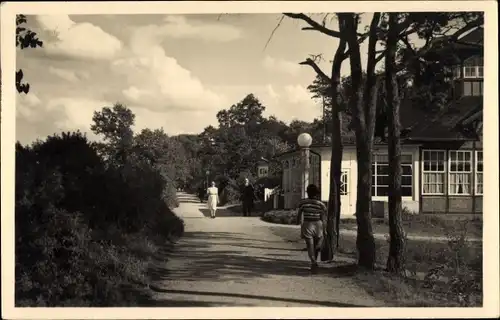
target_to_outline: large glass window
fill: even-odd
[[[427,195],[439,195],[444,194],[445,190],[444,189],[445,181],[444,183],[446,169],[445,168],[446,155],[445,151],[435,150],[423,150],[422,169],[422,194]]]
[[[472,163],[472,151],[449,151],[449,195],[467,195],[471,194]]]
[[[381,196],[388,196],[389,188],[389,166],[388,155],[375,154],[372,166],[372,196],[380,197]],[[412,157],[411,155],[401,155],[402,173],[402,183],[401,185],[403,197],[411,197],[412,195],[413,182]]]
[[[475,188],[475,192],[478,196],[483,194],[483,152],[481,151],[476,151],[476,169],[475,167],[476,175],[475,184],[476,184]]]

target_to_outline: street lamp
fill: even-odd
[[[208,169],[206,172],[206,186],[207,190],[209,186],[209,176],[210,172]]]
[[[310,134],[306,133],[302,133],[297,137],[297,142],[302,151],[302,155],[303,159],[302,163],[304,164],[303,168],[302,177],[302,187],[301,194],[302,198],[307,198],[306,191],[307,187],[309,183],[309,177],[310,165],[309,156],[310,152],[309,148],[312,143],[312,138]]]

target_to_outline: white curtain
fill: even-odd
[[[432,194],[443,193],[444,191],[444,173],[436,173],[424,172],[423,177],[423,192]]]
[[[470,173],[451,173],[450,176],[450,181],[451,193],[458,194],[470,194]]]
[[[476,177],[477,181],[477,188],[476,193],[481,194],[483,193],[483,174],[482,172],[478,172]]]

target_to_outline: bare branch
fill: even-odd
[[[298,63],[301,65],[308,65],[312,68],[314,69],[314,70],[323,80],[328,82],[329,84],[331,80],[329,76],[324,73],[321,69],[311,58],[307,58],[305,61]]]
[[[283,15],[280,19],[278,23],[274,29],[272,31],[269,38],[268,39],[264,47],[263,51],[265,51],[268,45],[272,39],[272,38],[276,31],[280,26],[282,22],[283,21],[285,16]]]
[[[375,64],[376,64],[382,60],[382,59],[385,55],[386,51],[384,50],[381,51],[377,53],[381,53],[375,58]]]
[[[302,13],[282,13],[286,16],[293,19],[305,21],[309,26],[310,27],[303,27],[302,30],[314,30],[335,38],[341,38],[342,36],[340,32],[335,30],[330,29],[319,23],[308,16]]]

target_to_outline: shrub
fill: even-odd
[[[262,220],[273,223],[290,225],[291,224],[295,224],[297,217],[297,211],[295,210],[273,210],[264,213],[261,218]]]
[[[482,294],[482,256],[480,248],[472,244],[468,240],[468,233],[469,221],[465,220],[463,221],[456,221],[454,225],[447,225],[445,229],[447,237],[447,250],[441,256],[442,260],[437,262],[436,268],[442,271],[436,273],[434,277],[428,277],[427,285],[433,286],[435,282],[440,280],[441,276],[449,275],[448,286],[448,294],[452,296],[454,300],[462,306],[477,305],[477,300]]]
[[[183,222],[170,211],[167,204],[176,202],[171,196],[175,187],[160,170],[146,161],[131,157],[121,164],[107,162],[98,155],[95,148],[78,132],[55,135],[26,147],[16,143],[16,306],[127,306],[139,304],[138,295],[145,293],[144,286],[148,281],[147,271],[152,257],[169,238],[179,237],[184,231]]]
[[[224,181],[225,183],[223,184],[225,184],[221,190],[221,204],[235,204],[240,202],[241,194],[240,185],[238,181],[238,180],[227,177],[226,177]]]

